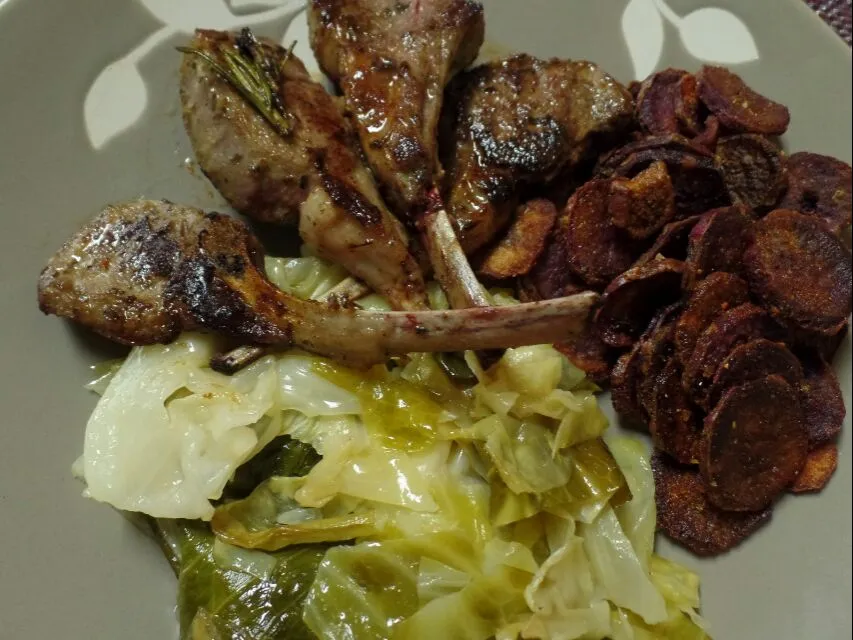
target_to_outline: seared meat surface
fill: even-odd
[[[160,201],[140,201],[106,207],[96,218],[75,234],[51,259],[39,278],[39,304],[42,311],[74,320],[107,337],[127,345],[169,342],[184,330],[207,329],[253,344],[293,345],[358,366],[382,362],[389,356],[413,352],[500,348],[568,339],[579,331],[598,297],[591,293],[530,304],[449,311],[375,312],[338,308],[299,299],[279,290],[267,280],[262,268],[262,249],[247,227],[235,218]]]
[[[518,203],[516,198],[520,185],[547,183],[583,159],[597,137],[619,132],[631,124],[633,101],[628,90],[594,64],[584,61],[542,60],[523,54],[485,64],[458,76],[448,89],[442,132],[442,155],[446,171],[445,202],[456,225],[464,249],[469,253],[484,245],[505,225]]]
[[[422,272],[409,249],[409,240],[403,226],[384,205],[371,175],[358,154],[358,142],[332,96],[309,77],[302,62],[274,43],[240,40],[251,36],[212,31],[198,31],[185,55],[181,71],[181,96],[185,126],[199,163],[205,174],[235,209],[259,221],[277,223],[299,222],[301,238],[319,255],[337,263],[387,298],[398,309],[414,309],[426,307]],[[269,87],[285,115],[287,130],[281,131],[216,70],[210,61],[227,69],[235,58],[252,63],[254,53],[271,69]]]
[[[471,0],[312,0],[309,4],[309,23],[311,43],[322,68],[340,87],[361,139],[362,147],[387,199],[398,215],[416,217],[426,208],[428,194],[439,172],[436,137],[444,87],[452,75],[468,66],[476,57],[484,37],[483,5]]]
[[[170,342],[184,329],[182,320],[168,304],[168,290],[171,279],[186,256],[195,252],[199,234],[208,223],[205,218],[188,220],[184,208],[164,201],[139,201],[107,206],[98,216],[83,227],[55,254],[40,275],[38,287],[39,308],[44,312],[72,319],[119,343],[132,345]]]

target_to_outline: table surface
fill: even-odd
[[[845,41],[850,46],[853,33],[853,11],[851,7],[853,0],[805,0]]]

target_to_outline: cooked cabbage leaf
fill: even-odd
[[[186,335],[171,344],[134,348],[112,379],[87,423],[83,456],[83,472],[89,496],[124,510],[142,512],[157,517],[209,518],[214,511],[210,501],[220,497],[224,487],[238,466],[256,453],[278,433],[275,421],[267,416],[274,406],[277,378],[272,358],[265,358],[231,377],[213,373],[205,367],[214,351],[214,341],[208,337]]]
[[[320,456],[311,445],[284,435],[274,439],[250,460],[238,467],[232,479],[226,487],[226,498],[237,499],[246,497],[265,480],[274,476],[292,477],[305,475],[319,462]]]
[[[653,624],[659,623],[667,618],[666,604],[662,595],[656,588],[641,563],[636,552],[624,532],[612,508],[607,506],[592,524],[578,526],[584,541],[585,550],[591,564],[596,583],[608,599],[616,605],[628,609],[641,616],[646,623]]]
[[[354,394],[336,385],[316,371],[317,364],[325,361],[320,358],[298,352],[289,352],[278,357],[277,362],[279,385],[278,407],[284,410],[292,410],[308,417],[359,414],[361,409],[358,399]]]
[[[347,272],[341,267],[318,257],[309,255],[297,258],[265,257],[265,267],[268,279],[281,289],[302,299],[319,299],[347,277]]]
[[[318,509],[307,509],[300,506],[293,497],[298,483],[290,482],[293,478],[271,477],[255,489],[250,496],[217,507],[211,521],[211,528],[219,539],[242,548],[275,551],[292,545],[345,541],[379,533],[379,529],[374,512],[369,511],[332,516],[326,516]]]
[[[515,493],[528,493],[541,494],[553,489],[566,485],[570,478],[571,466],[569,456],[559,453],[553,454],[553,434],[545,425],[532,421],[519,421],[507,416],[503,418],[494,415],[477,423],[474,427],[485,436],[483,449],[505,484]]]
[[[169,546],[177,551],[178,597],[178,613],[181,640],[314,640],[314,636],[302,620],[303,601],[327,549],[324,545],[299,546],[271,554],[232,547],[217,540],[204,523],[177,520],[161,519],[156,522],[157,531]]]
[[[522,590],[531,577],[532,561],[517,545],[495,545],[490,551],[480,555],[460,537],[449,534],[363,544],[352,547],[338,547],[328,551],[306,600],[304,621],[322,639],[364,639],[425,640],[444,637],[468,640],[487,640],[526,609]],[[484,556],[477,562],[471,562],[479,555]]]
[[[426,602],[415,613],[400,624],[393,635],[394,640],[428,640],[434,638],[451,638],[461,640],[490,640],[505,626],[526,609],[523,597],[523,589],[530,577],[529,573],[507,566],[501,566],[492,573],[474,578],[458,591]]]
[[[418,610],[418,557],[390,542],[361,544],[353,547],[335,547],[329,550],[320,564],[314,582],[305,599],[304,608],[304,621],[308,628],[321,640],[380,640],[391,637],[395,627]]]
[[[646,445],[634,438],[606,438],[607,446],[622,471],[631,494],[631,499],[613,508],[625,534],[630,541],[642,566],[647,570],[654,546],[656,511],[654,496],[654,483]]]

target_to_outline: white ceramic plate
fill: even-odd
[[[178,55],[173,49],[194,26],[222,28],[252,24],[260,34],[288,41],[297,36],[303,57],[308,49],[303,16],[287,27],[299,3],[271,0],[80,0],[0,0],[0,214],[3,224],[0,281],[3,304],[0,326],[5,363],[0,374],[3,423],[0,439],[0,639],[148,640],[175,638],[175,581],[158,549],[112,509],[80,498],[81,486],[71,478],[70,466],[81,450],[84,424],[96,398],[82,390],[88,365],[116,352],[114,348],[64,323],[40,316],[35,303],[35,279],[43,263],[70,233],[107,202],[144,195],[220,209],[225,205],[211,187],[184,166],[191,153],[180,122],[177,88]],[[487,3],[487,55],[510,51],[594,60],[624,82],[666,65],[695,69],[709,59],[731,64],[754,88],[791,107],[792,125],[784,141],[790,150],[811,150],[851,161],[851,51],[799,0],[586,0],[494,0]],[[716,560],[701,561],[662,542],[663,552],[698,570],[702,577],[704,610],[716,639],[826,640],[851,636],[851,456],[849,415],[842,440],[840,468],[821,495],[783,499],[770,525],[737,550]],[[848,338],[835,362],[850,407],[851,346]]]

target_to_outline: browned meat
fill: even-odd
[[[388,201],[399,215],[416,217],[428,206],[427,198],[439,172],[436,147],[437,131],[444,87],[453,74],[469,65],[476,57],[484,37],[483,7],[480,3],[468,0],[312,0],[309,4],[309,21],[311,44],[322,68],[340,87],[361,139],[363,149]]]
[[[507,59],[488,63],[458,76],[448,90],[447,120],[442,126],[442,154],[446,171],[446,200],[448,211],[456,221],[463,247],[469,253],[482,246],[505,224],[516,205],[517,187],[522,184],[547,182],[583,158],[596,137],[619,131],[630,124],[634,104],[628,90],[594,64],[584,61],[542,60],[526,55],[518,55]]]
[[[409,249],[409,241],[402,225],[385,207],[371,175],[358,154],[358,143],[333,98],[317,83],[310,79],[301,61],[271,42],[257,42],[249,32],[236,36],[225,32],[198,31],[185,55],[181,73],[181,95],[185,125],[201,168],[236,210],[263,222],[286,223],[298,221],[302,239],[320,255],[337,263],[387,297],[397,309],[425,308],[423,276]],[[268,98],[266,109],[252,104],[214,65],[226,69],[236,64],[251,65],[262,71],[267,64],[269,73],[256,83],[255,93]]]
[[[419,351],[458,351],[466,349],[492,349],[569,339],[581,329],[598,296],[587,293],[550,301],[502,307],[475,308],[458,311],[377,312],[330,307],[323,304],[301,300],[279,290],[267,280],[262,268],[262,249],[245,224],[231,217],[164,202],[140,201],[108,207],[69,240],[49,262],[39,278],[39,304],[42,311],[72,319],[109,338],[129,345],[168,342],[183,330],[208,329],[248,343],[294,345],[359,366],[383,361],[390,355]]]
[[[198,232],[205,226],[206,220],[193,220],[193,225],[188,227],[184,208],[165,202],[139,201],[108,206],[93,220],[77,232],[52,258],[40,275],[38,291],[39,305],[42,311],[68,318],[92,328],[106,337],[124,344],[145,344],[168,342],[176,337],[182,328],[180,320],[166,304],[168,283],[186,254],[194,250]]]

